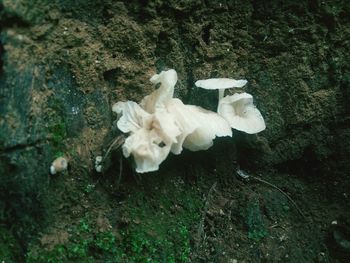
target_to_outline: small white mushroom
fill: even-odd
[[[95,161],[96,164],[100,164],[102,162],[103,158],[102,156],[96,156]]]
[[[214,90],[218,89],[219,91],[219,100],[224,97],[224,93],[225,89],[230,88],[237,87],[235,88],[240,88],[246,85],[247,84],[247,80],[241,79],[242,80],[238,80],[227,78],[211,78],[213,79],[199,80],[194,83],[198,87],[205,89]]]
[[[253,98],[251,94],[245,93],[237,93],[231,96],[227,96],[219,100],[218,110],[218,114],[222,116],[230,124],[232,128],[245,132],[249,134],[254,134],[263,131],[266,127],[265,122],[260,112],[253,103]]]
[[[68,166],[68,162],[66,158],[63,157],[59,157],[53,161],[50,168],[50,173],[53,175],[59,172],[61,172],[66,170]]]
[[[103,169],[102,163],[103,157],[101,156],[96,156],[95,161],[95,168],[96,172],[101,173],[102,171],[102,167]]]
[[[102,167],[103,169],[102,165],[99,165],[95,166],[95,168],[96,172],[101,173],[102,171]]]

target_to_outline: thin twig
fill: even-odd
[[[103,158],[102,159],[102,164],[103,162],[107,157],[110,152],[115,145],[117,145],[117,146],[116,150],[117,149],[123,144],[125,140],[125,136],[123,135],[121,135],[117,137],[111,144],[107,150]]]
[[[305,220],[307,220],[306,216],[304,214],[298,206],[294,201],[288,194],[278,187],[273,184],[268,182],[264,180],[254,176],[249,176],[256,180],[272,187],[280,192],[292,203],[299,213],[303,216]]]
[[[117,145],[116,149],[117,149],[123,144],[125,140],[125,136],[123,135],[121,135],[116,138],[115,138],[108,148],[101,161],[100,164],[103,164],[110,152],[113,148],[116,144]],[[122,166],[120,166],[120,168],[118,180],[118,186],[121,179],[122,170]],[[100,181],[101,177],[100,176],[95,184],[96,186]],[[122,159],[120,159],[120,165],[122,165]],[[103,170],[102,175],[104,175],[104,171]]]
[[[119,167],[119,174],[117,183],[118,187],[119,187],[122,175],[123,166],[122,163],[122,158],[120,155],[120,159],[119,164],[120,164]]]

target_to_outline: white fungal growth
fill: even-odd
[[[118,128],[125,133],[130,133],[123,146],[123,155],[126,157],[133,156],[136,164],[136,171],[140,173],[148,172],[158,170],[160,163],[164,161],[170,152],[177,154],[181,153],[183,147],[193,151],[201,150],[205,150],[212,146],[216,136],[231,136],[232,132],[229,124],[218,114],[196,106],[183,104],[181,100],[173,98],[174,91],[174,87],[177,81],[177,72],[172,69],[155,75],[150,79],[152,83],[156,84],[160,83],[160,87],[149,95],[143,98],[140,104],[131,101],[123,102],[119,102],[113,105],[113,111],[117,113],[120,117],[117,123]]]
[[[150,80],[154,84],[160,83],[160,87],[149,95],[144,97],[140,104],[143,109],[149,113],[154,113],[158,109],[164,108],[167,103],[173,98],[174,92],[174,88],[178,79],[176,71],[172,69],[166,71],[162,71],[161,73],[153,75]]]
[[[265,129],[265,123],[260,113],[253,104],[252,95],[245,93],[224,97],[224,92],[226,88],[242,87],[246,84],[246,80],[237,80],[225,78],[202,80],[197,81],[194,85],[206,89],[219,89],[219,101],[218,112],[209,111],[197,106],[184,104],[181,100],[173,98],[174,90],[177,80],[177,72],[172,69],[155,75],[149,80],[154,84],[160,84],[159,88],[143,98],[139,104],[133,101],[119,102],[113,105],[112,110],[118,114],[119,118],[117,125],[122,132],[129,134],[122,147],[124,157],[133,156],[136,166],[136,171],[140,173],[155,171],[159,169],[159,165],[165,160],[169,153],[180,154],[184,147],[192,151],[205,150],[211,147],[215,138],[225,136],[232,136],[231,127],[249,133],[256,133]],[[96,158],[95,165],[96,171],[102,171],[102,158],[99,162]]]
[[[219,99],[218,108],[217,112],[229,123],[232,128],[245,132],[249,134],[254,134],[263,131],[266,127],[264,120],[259,110],[255,107],[253,103],[253,98],[251,94],[245,93],[236,93],[231,96],[224,96],[225,89],[230,88],[240,88],[247,84],[247,80],[242,79],[238,80],[226,78],[212,78],[214,79],[199,80],[194,84],[197,86],[206,89],[219,89]]]
[[[247,84],[247,80],[241,79],[242,80],[238,80],[227,78],[211,78],[213,79],[200,80],[196,81],[195,84],[198,87],[200,87],[204,89],[224,89],[231,88],[235,87],[240,88],[246,85]]]
[[[246,85],[247,84],[247,80],[242,79],[238,80],[227,78],[211,78],[213,79],[200,80],[196,81],[195,84],[196,86],[204,89],[213,90],[219,90],[219,100],[223,98],[225,90],[229,88],[240,88]]]
[[[179,127],[175,123],[174,117],[165,110],[160,109],[151,114],[147,112],[136,103],[131,101],[119,102],[114,105],[113,110],[121,115],[121,116],[117,123],[118,128],[125,133],[130,133],[123,146],[123,155],[126,157],[133,155],[136,165],[136,171],[140,173],[154,171],[159,169],[159,164],[166,158],[170,151],[172,143],[177,142],[177,137],[180,133]],[[148,103],[149,108],[154,108],[157,103],[161,105],[155,98],[158,98],[152,93],[149,97],[153,103]]]
[[[260,112],[253,103],[253,98],[251,94],[245,93],[237,93],[231,96],[227,96],[219,100],[218,113],[229,123],[232,128],[245,132],[249,134],[253,134],[258,133],[262,131],[266,128],[265,122]]]
[[[68,166],[68,162],[66,158],[62,157],[59,157],[53,161],[50,167],[50,172],[52,175],[56,175],[55,174],[66,170]]]
[[[96,172],[101,173],[103,168],[102,163],[103,157],[101,156],[96,156],[95,161],[95,168]]]
[[[212,146],[215,137],[232,136],[232,132],[230,127],[223,117],[214,112],[206,110],[200,107],[191,105],[185,105],[180,99],[173,99],[167,106],[168,111],[175,116],[177,124],[181,131],[180,135],[177,138],[177,142],[172,145],[172,152],[175,154],[180,154],[183,147],[192,151],[206,150]]]

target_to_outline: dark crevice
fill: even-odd
[[[111,18],[113,18],[114,14],[110,7],[111,6],[104,6],[102,10],[103,24],[106,25],[109,23]]]
[[[205,26],[202,31],[202,38],[204,42],[208,45],[210,44],[210,31],[212,27],[210,23],[209,25]]]
[[[16,144],[16,145],[8,147],[9,148],[1,149],[0,147],[0,150],[6,153],[19,150],[28,149],[30,147],[36,147],[40,145],[45,143],[46,142],[45,138],[44,140],[39,140],[29,143]]]
[[[118,69],[110,69],[112,70],[105,71],[103,74],[104,80],[106,81],[113,87],[117,86],[117,79],[120,72],[120,70]]]
[[[6,12],[3,5],[0,2],[0,29],[3,28],[7,28],[16,26],[17,27],[29,27],[30,24],[26,21],[24,20],[16,14],[14,13]]]
[[[25,21],[21,18],[16,15],[6,17],[6,13],[4,18],[0,21],[0,27],[5,28],[16,27],[20,27],[24,28],[29,27],[29,23]]]
[[[161,148],[162,148],[166,146],[164,142],[161,142],[157,145]]]
[[[156,63],[156,68],[159,72],[166,69],[166,55],[172,50],[171,46],[169,42],[169,37],[167,33],[163,31],[161,32],[160,32],[158,36],[157,45],[155,50],[155,54],[157,58]]]

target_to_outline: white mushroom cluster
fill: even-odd
[[[198,87],[211,90],[218,89],[219,91],[219,100],[217,112],[221,116],[229,123],[232,128],[245,132],[249,134],[255,134],[265,130],[266,126],[263,118],[260,112],[253,103],[253,96],[247,93],[236,93],[231,96],[224,96],[224,93],[227,88],[240,88],[246,85],[247,80],[237,80],[225,78],[219,78],[215,79],[199,80],[194,84]]]
[[[159,165],[165,160],[169,153],[180,154],[184,148],[194,151],[205,150],[211,147],[215,137],[232,136],[232,128],[249,133],[256,133],[265,129],[265,123],[260,113],[253,104],[252,96],[246,93],[236,94],[224,97],[224,89],[244,86],[247,82],[246,80],[218,79],[199,80],[195,84],[199,87],[219,90],[219,99],[218,112],[209,111],[195,105],[186,105],[179,99],[173,98],[175,85],[177,81],[177,72],[172,69],[155,75],[149,80],[155,84],[160,84],[160,87],[150,94],[143,98],[139,104],[133,101],[119,102],[113,105],[112,110],[118,114],[119,118],[117,125],[122,132],[129,134],[122,148],[124,157],[133,156],[136,164],[136,172],[141,173],[159,170]]]

